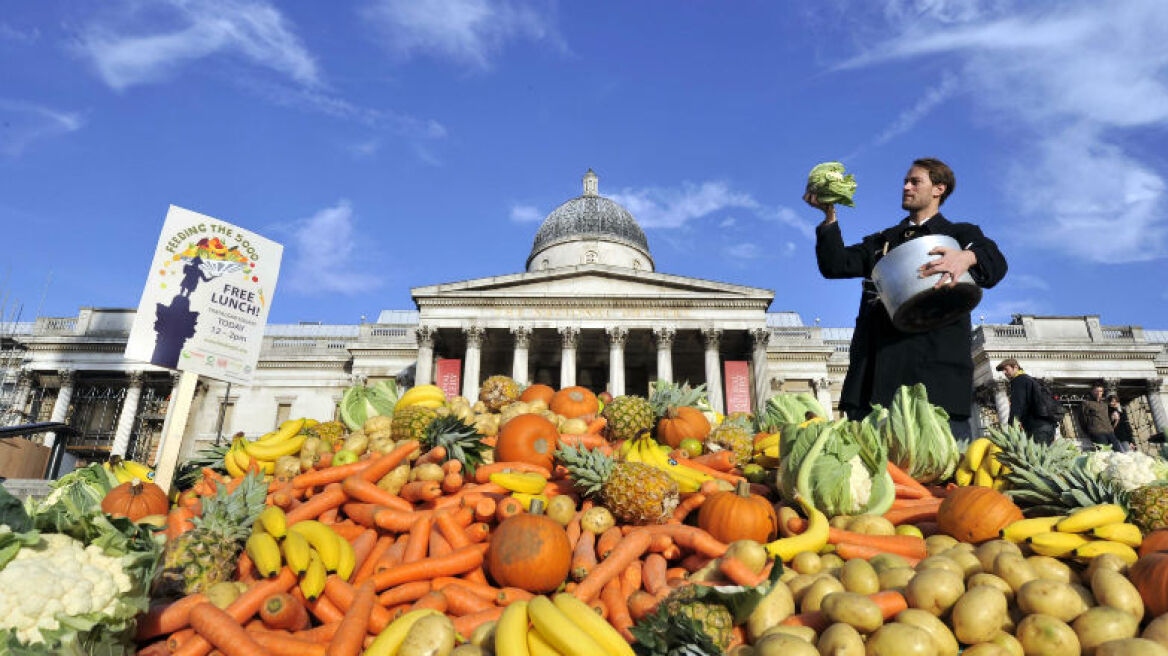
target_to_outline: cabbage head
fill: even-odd
[[[881,426],[881,432],[888,449],[888,459],[917,480],[925,484],[938,483],[950,477],[956,469],[961,453],[949,427],[949,414],[942,408],[929,403],[925,386],[919,383],[912,386],[901,386],[894,395],[891,406],[887,410],[875,403],[869,417]]]
[[[779,486],[784,498],[792,499],[797,493],[829,516],[865,514],[882,514],[890,508],[896,490],[887,471],[887,453],[876,426],[870,422],[858,422],[842,419],[832,422],[813,422],[786,432],[781,450],[784,455],[779,468]]]
[[[853,197],[856,187],[854,175],[845,173],[844,165],[839,162],[827,162],[816,165],[810,172],[807,185],[807,191],[815,194],[819,203],[826,204],[841,204],[850,207],[854,207]]]

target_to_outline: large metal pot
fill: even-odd
[[[970,312],[981,301],[982,291],[967,271],[958,280],[956,286],[933,289],[942,274],[938,273],[924,278],[919,277],[919,268],[937,256],[928,253],[938,246],[955,249],[962,248],[954,238],[943,235],[927,235],[910,240],[888,252],[873,268],[872,278],[878,294],[895,326],[904,332],[924,332],[945,324],[959,316]]]

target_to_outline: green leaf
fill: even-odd
[[[32,523],[22,503],[0,485],[0,525],[6,525],[14,532],[19,533],[28,531],[32,529]]]

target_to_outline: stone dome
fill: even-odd
[[[653,263],[645,234],[629,211],[612,200],[598,194],[598,178],[590,168],[584,177],[584,194],[565,202],[547,216],[536,233],[527,264],[528,271],[576,264],[597,263],[653,270]]]

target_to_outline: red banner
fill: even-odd
[[[725,411],[727,415],[733,412],[751,412],[749,363],[745,361],[724,361]]]
[[[435,383],[438,387],[442,389],[448,399],[461,395],[460,379],[461,377],[461,359],[438,359],[436,368]]]

